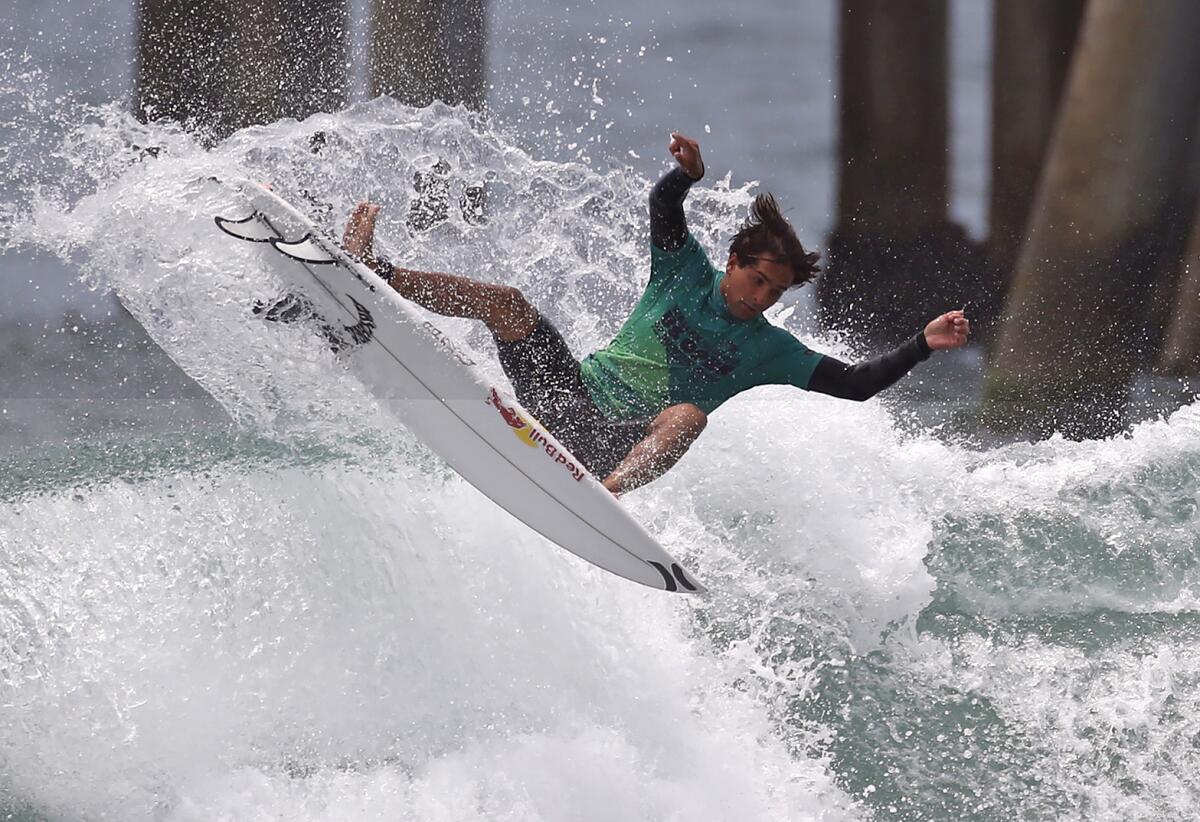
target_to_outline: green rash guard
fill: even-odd
[[[648,418],[677,403],[692,403],[708,415],[729,398],[752,387],[765,384],[789,384],[805,390],[822,355],[811,351],[785,330],[774,326],[760,316],[742,321],[730,314],[719,288],[724,272],[716,269],[691,233],[677,251],[666,251],[651,243],[651,276],[645,292],[611,344],[583,359],[581,374],[595,404],[610,419]]]

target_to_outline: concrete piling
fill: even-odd
[[[486,0],[371,0],[369,93],[373,96],[388,94],[406,105],[424,107],[437,100],[453,105],[462,104],[471,109],[480,109],[485,99]]]
[[[989,207],[988,263],[1006,280],[1012,270],[1024,238],[1037,181],[1050,140],[1086,0],[1001,0],[993,5],[993,51],[991,123],[991,189]]]
[[[1035,197],[1028,238],[1020,253],[1000,335],[988,367],[984,415],[993,426],[1042,435],[1057,431],[1076,438],[1106,436],[1121,429],[1129,381],[1154,344],[1145,319],[1158,276],[1159,261],[1181,216],[1180,171],[1185,167],[1200,100],[1200,6],[1191,0],[1156,0],[1152,3],[1131,3],[1124,0],[1091,0],[1086,10],[1059,117]]]
[[[345,0],[274,0],[245,4],[227,0],[137,0],[138,27],[134,110],[148,119],[167,118],[187,124],[211,139],[220,139],[246,125],[271,122],[286,116],[301,118],[318,111],[338,110],[346,105],[348,86],[348,24]]]
[[[1192,377],[1200,375],[1200,210],[1198,210],[1191,233],[1188,247],[1183,260],[1181,276],[1173,310],[1158,366],[1159,371],[1166,374],[1183,377]]]
[[[975,253],[961,228],[948,221],[949,160],[948,111],[948,6],[946,0],[841,0],[839,110],[840,139],[837,224],[828,244],[829,268],[818,284],[820,317],[827,326],[851,328],[864,337],[882,343],[906,337],[937,311],[979,299]]]

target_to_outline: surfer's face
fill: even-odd
[[[721,291],[730,312],[737,319],[746,320],[754,318],[776,303],[793,282],[794,276],[791,267],[778,256],[769,254],[754,256],[731,253],[727,265],[726,274],[721,283]]]

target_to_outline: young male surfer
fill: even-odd
[[[943,313],[896,350],[855,366],[813,351],[761,316],[790,288],[802,286],[816,275],[818,254],[806,251],[770,194],[758,195],[748,218],[733,238],[723,271],[714,267],[685,222],[683,202],[691,186],[705,175],[698,142],[673,132],[669,149],[678,164],[653,187],[650,196],[651,269],[647,288],[611,344],[578,362],[556,329],[514,288],[442,273],[421,272],[395,266],[372,252],[378,205],[363,202],[356,207],[345,229],[343,247],[361,258],[403,296],[439,314],[482,320],[495,336],[500,362],[522,404],[616,495],[656,479],[675,464],[705,428],[709,414],[735,394],[761,384],[785,384],[861,402],[895,383],[934,350],[957,348],[966,342],[970,325],[961,310]]]

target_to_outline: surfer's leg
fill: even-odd
[[[375,224],[380,207],[364,201],[356,207],[349,218],[343,237],[343,248],[362,259],[385,278],[398,293],[426,308],[442,315],[482,320],[496,336],[505,342],[525,339],[536,327],[539,315],[517,288],[475,281],[468,278],[444,273],[424,272],[392,266],[376,257],[373,248]]]
[[[576,410],[580,397],[587,397],[587,388],[583,383],[579,365],[562,336],[551,322],[542,317],[526,337],[516,340],[495,339],[499,361],[521,404],[557,437],[562,438],[560,432],[565,424],[572,422],[579,416]],[[599,411],[592,406],[592,417],[599,417]]]
[[[495,336],[506,342],[526,339],[538,324],[539,314],[516,287],[474,281],[465,277],[441,273],[415,271],[396,267],[392,287],[403,296],[436,313],[444,315],[477,319],[485,323]]]
[[[620,494],[651,482],[674,466],[707,425],[707,415],[698,407],[689,403],[682,403],[667,408],[654,419],[645,438],[636,444],[612,472],[603,481],[604,486],[615,494]]]

